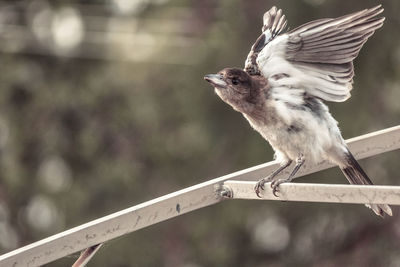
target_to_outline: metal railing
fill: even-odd
[[[222,190],[229,190],[232,198],[249,199],[259,199],[254,192],[255,181],[265,176],[278,167],[276,161],[263,164],[239,171],[192,186],[114,213],[49,237],[0,256],[0,266],[39,266],[80,251],[85,250],[74,266],[84,266],[104,242],[180,215],[221,202],[226,199],[220,195]],[[274,197],[269,189],[262,191],[262,199],[294,201],[338,202],[345,203],[370,203],[400,205],[400,186],[367,186],[345,185],[309,184],[280,184],[279,197]],[[349,148],[357,159],[369,157],[400,148],[400,126],[393,127],[354,138],[347,141]],[[332,167],[333,165],[325,162],[314,165],[307,165],[295,176],[298,177]],[[287,171],[279,175],[288,175]]]

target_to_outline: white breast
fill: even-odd
[[[344,143],[339,130],[337,123],[330,114],[327,107],[319,100],[315,100],[321,105],[320,115],[318,117],[307,108],[301,109],[304,103],[303,98],[303,91],[285,88],[274,88],[269,98],[266,102],[268,106],[273,108],[275,115],[274,122],[266,124],[262,123],[258,120],[257,121],[246,115],[245,116],[255,130],[259,132],[271,145],[276,152],[278,156],[277,160],[282,162],[288,159],[295,160],[301,153],[307,161],[318,162],[322,160],[331,160],[331,155],[332,151],[341,151]]]

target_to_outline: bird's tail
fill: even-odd
[[[346,155],[347,157],[347,161],[345,166],[340,167],[342,171],[350,183],[350,184],[367,185],[372,185],[373,183],[361,167],[349,150]],[[378,216],[384,217],[384,213],[389,214],[387,215],[392,216],[392,211],[390,207],[386,204],[364,204],[369,208],[373,210]]]

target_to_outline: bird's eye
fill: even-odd
[[[239,84],[239,80],[236,78],[232,78],[232,84],[234,85],[238,85]]]

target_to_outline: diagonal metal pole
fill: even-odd
[[[218,203],[223,200],[219,194],[225,181],[230,180],[253,181],[265,176],[274,170],[279,165],[275,162],[270,162],[243,170],[201,183],[120,211],[57,234],[10,252],[0,256],[0,266],[39,266],[71,254],[129,233],[165,220],[208,206]],[[361,136],[348,140],[349,147],[357,159],[365,158],[400,148],[400,126],[397,126]],[[326,169],[334,166],[325,162],[310,166],[306,166],[298,173],[296,177]]]
[[[97,251],[101,248],[104,243],[100,243],[100,244],[95,245],[88,248],[83,251],[78,259],[72,266],[73,267],[84,267],[91,259]]]

